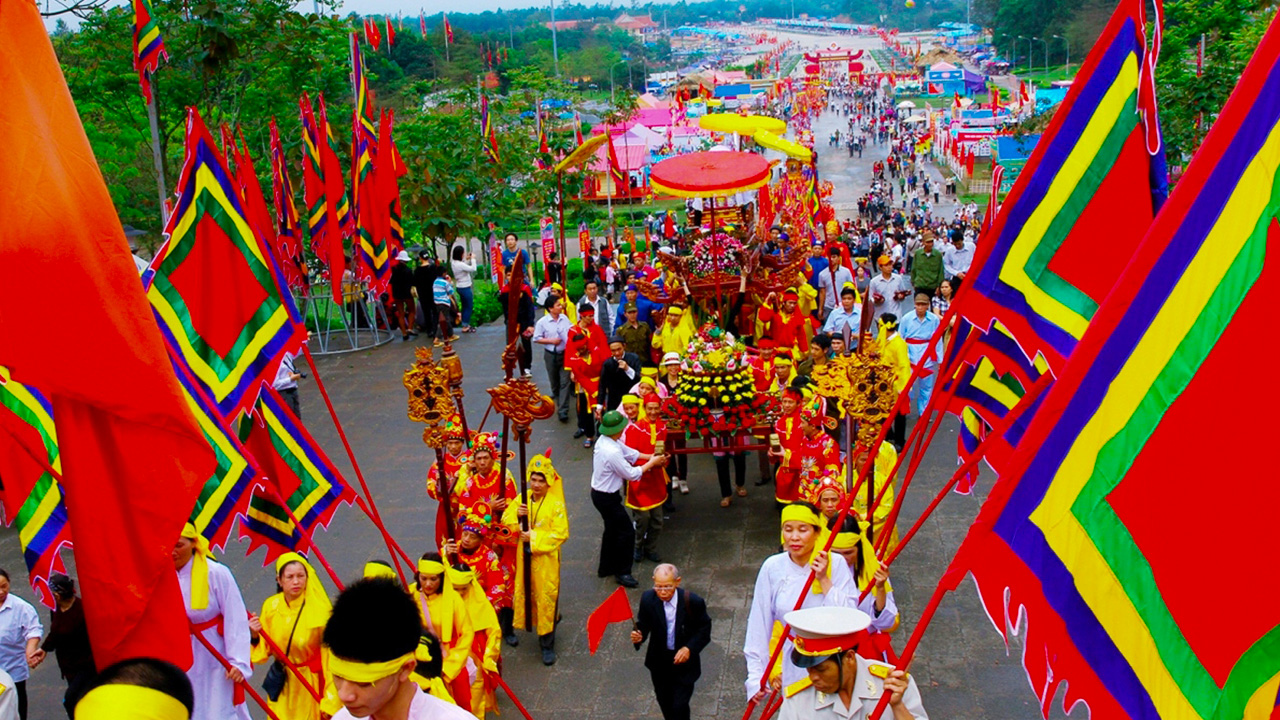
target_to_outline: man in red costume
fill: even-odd
[[[800,407],[804,400],[803,392],[793,387],[788,387],[782,393],[780,414],[774,426],[774,432],[778,435],[779,448],[770,450],[771,461],[779,464],[775,477],[775,497],[778,503],[785,504],[798,499],[797,490],[800,476],[796,470],[787,466],[784,461],[789,449],[797,444],[801,431]]]
[[[793,354],[798,350],[802,352],[807,348],[809,340],[819,328],[813,318],[800,312],[798,308],[799,295],[795,289],[788,289],[783,293],[781,307],[778,307],[776,293],[770,293],[759,313],[759,318],[767,327],[765,334],[772,339],[777,350]]]
[[[633,559],[637,562],[644,558],[656,563],[661,562],[656,551],[656,543],[663,526],[663,506],[668,496],[668,482],[665,467],[658,465],[644,472],[639,479],[624,486],[626,507],[630,509],[635,525],[635,546]],[[653,454],[658,443],[666,440],[666,430],[656,414],[651,418],[647,417],[648,412],[659,412],[661,401],[654,395],[642,399],[630,394],[623,398],[620,408],[630,421],[623,433],[622,440],[624,445],[643,454]]]
[[[445,442],[443,458],[445,484],[447,488],[446,492],[451,492],[457,480],[457,476],[461,468],[466,448],[466,439],[460,416],[455,414],[445,424]],[[429,469],[426,480],[427,495],[438,502],[441,496],[440,489],[440,462],[433,462]],[[436,523],[436,540],[439,547],[447,539],[444,518],[443,505],[438,507]]]
[[[574,435],[574,439],[585,437],[583,447],[591,447],[595,433],[595,421],[593,407],[599,388],[600,377],[604,362],[610,357],[607,341],[599,324],[595,322],[594,309],[590,304],[579,307],[579,324],[569,331],[565,354],[565,366],[574,382],[576,391],[576,408],[578,428]]]
[[[460,519],[460,541],[447,540],[443,545],[444,554],[451,561],[460,561],[467,564],[473,571],[488,600],[497,613],[504,639],[513,647],[519,644],[513,630],[513,612],[512,608],[513,574],[507,571],[496,552],[492,549],[486,539],[490,532],[490,524],[483,516],[468,514]],[[486,510],[478,505],[473,509]]]
[[[810,406],[799,410],[799,431],[791,435],[790,442],[783,445],[777,492],[779,502],[791,502],[806,498],[806,483],[813,482],[824,474],[839,473],[840,459],[836,444],[824,430],[825,415]],[[785,491],[782,479],[785,473],[787,480]]]
[[[769,392],[773,385],[774,372],[773,367],[775,355],[775,346],[771,337],[766,336],[760,338],[757,343],[758,353],[749,361],[752,368],[753,382],[755,390],[762,393]]]

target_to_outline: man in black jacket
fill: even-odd
[[[672,564],[659,564],[653,572],[653,589],[644,592],[640,601],[636,629],[630,634],[637,651],[645,639],[652,637],[646,654],[645,665],[650,671],[657,701],[665,720],[690,720],[690,701],[696,681],[701,675],[700,653],[710,642],[712,622],[706,611],[705,601],[697,595],[680,588],[679,570]]]
[[[641,376],[641,360],[635,353],[627,352],[622,338],[615,336],[609,339],[610,358],[603,363],[598,390],[596,413],[597,420],[605,411],[617,409],[622,399],[639,380]]]

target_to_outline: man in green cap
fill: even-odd
[[[644,472],[656,466],[665,465],[667,457],[641,453],[622,444],[619,440],[628,423],[627,417],[616,410],[609,410],[601,416],[599,437],[594,448],[591,487],[591,500],[604,522],[598,570],[598,577],[615,576],[617,584],[634,589],[639,584],[631,574],[635,539],[632,522],[624,507],[621,492],[625,482],[638,481]]]

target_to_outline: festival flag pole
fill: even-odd
[[[527,534],[530,528],[528,513],[520,519],[520,527],[526,538],[522,541],[522,556],[524,564],[523,582],[524,588],[524,607],[525,631],[532,631],[535,626],[533,618],[532,595],[532,576],[533,572],[531,543]],[[526,510],[530,507],[528,503],[527,472],[527,459],[526,455],[528,426],[516,426],[519,434],[520,487],[521,501]]]
[[[301,672],[300,668],[292,661],[287,657],[287,653],[274,641],[265,630],[259,633],[259,638],[265,641],[274,657],[280,660],[301,683],[306,691],[319,703],[322,699],[322,694],[314,688]]]
[[[899,556],[907,544],[940,503],[942,498],[979,462],[993,444],[1012,424],[1051,384],[1053,376],[1045,374],[1036,381],[1009,414],[1002,418],[970,457],[958,467],[950,480],[940,489],[939,493],[904,536],[896,548],[882,562],[888,566]]]
[[[386,544],[402,583],[407,587],[405,574],[396,555],[397,545],[386,529],[376,505],[374,498],[360,468],[358,462],[326,389],[313,356],[307,345],[303,343],[302,350],[312,370],[315,380],[343,446],[368,503],[367,507],[362,501],[357,503],[366,513],[378,528]]]
[[[503,430],[500,457],[500,485],[505,482],[509,442],[512,429],[518,434],[520,471],[520,500],[528,509],[527,474],[527,448],[532,422],[538,419],[548,419],[555,411],[555,402],[549,397],[541,395],[535,383],[528,377],[514,377],[514,371],[522,350],[519,334],[518,310],[523,291],[523,253],[517,253],[514,259],[507,284],[507,345],[503,355],[504,381],[499,386],[487,389],[492,398],[491,407],[495,408],[503,418]],[[522,558],[524,562],[523,582],[525,610],[525,630],[534,628],[532,606],[532,554],[530,541],[522,541]],[[519,520],[522,532],[527,533],[529,529],[528,514]]]
[[[450,342],[445,341],[442,362],[436,363],[431,348],[416,349],[416,360],[413,366],[403,374],[403,383],[408,391],[408,419],[425,423],[427,427],[423,431],[422,441],[434,450],[437,470],[436,489],[444,522],[444,537],[446,541],[456,539],[452,502],[452,488],[446,474],[445,442],[447,437],[446,422],[452,410],[462,406],[461,395],[462,366]],[[450,553],[449,561],[456,559],[456,553]],[[436,534],[439,539],[441,528],[437,527]]]
[[[169,214],[166,199],[168,195],[165,175],[163,154],[161,149],[158,116],[154,94],[156,90],[153,79],[152,96],[147,98],[146,107],[149,121],[154,165],[156,171],[159,207],[163,227],[167,226]]]
[[[150,129],[154,166],[156,170],[159,206],[162,220],[162,228],[168,224],[168,209],[165,202],[168,195],[164,169],[163,153],[161,148],[154,76],[162,60],[168,60],[168,54],[149,0],[134,0],[132,9],[134,14],[133,43],[134,67],[138,74],[140,87],[146,105]]]
[[[226,657],[213,646],[208,639],[204,637],[202,632],[196,629],[195,625],[189,621],[191,635],[196,638],[207,651],[228,671],[235,669]],[[238,684],[263,709],[271,720],[281,720],[268,704],[258,693],[247,680],[241,680]]]

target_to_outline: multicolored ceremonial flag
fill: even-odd
[[[0,214],[13,229],[0,244],[0,284],[11,298],[39,298],[40,312],[0,311],[0,360],[25,386],[37,388],[55,407],[62,489],[75,550],[77,580],[86,601],[84,611],[96,661],[104,666],[129,657],[150,656],[188,667],[192,659],[187,620],[170,553],[201,483],[214,463],[174,380],[169,355],[144,293],[119,220],[36,5],[28,2],[0,2],[0,154]],[[49,336],[49,318],[75,318],[77,353]]]
[[[447,18],[447,14],[443,14],[443,28],[447,45],[454,42],[454,33],[452,27]]]
[[[243,416],[239,425],[239,438],[268,486],[254,489],[242,522],[242,535],[251,538],[250,553],[260,544],[268,546],[267,563],[283,552],[299,549],[302,536],[310,537],[316,527],[327,527],[338,505],[354,503],[355,494],[329,459],[275,390],[268,388],[263,393],[252,415]],[[290,519],[290,514],[301,523],[301,529]]]
[[[480,123],[482,139],[482,144],[486,157],[492,162],[496,164],[500,162],[496,135],[490,114],[488,97],[482,93],[480,99]]]
[[[976,452],[991,430],[990,426],[980,417],[974,409],[966,407],[961,411],[960,426],[957,442],[957,465],[963,465]],[[970,495],[977,482],[979,475],[979,467],[974,467],[961,478],[955,488],[955,493],[963,495]]]
[[[346,268],[345,238],[349,231],[351,208],[344,186],[344,181],[324,109],[323,97],[320,98],[321,113],[318,119],[305,92],[300,100],[304,151],[304,201],[307,208],[308,227],[313,252],[326,263],[334,302],[343,297],[342,278]]]
[[[425,10],[420,8],[420,29],[421,35],[424,39],[428,36],[428,32],[425,17]]]
[[[45,605],[53,607],[53,598],[48,587],[49,574],[65,571],[58,552],[71,541],[66,509],[59,483],[31,454],[44,459],[55,472],[62,473],[62,467],[52,405],[49,400],[36,390],[13,380],[7,368],[0,366],[0,478],[4,482],[0,494],[7,523],[16,523],[21,547],[32,587]]]
[[[996,426],[1014,409],[1036,381],[1050,370],[1043,354],[1030,358],[1007,329],[997,321],[989,332],[983,333],[966,321],[960,320],[951,343],[952,353],[943,364],[950,370],[942,385],[942,394],[950,394],[950,405],[945,409],[960,416],[962,427],[967,423],[965,412],[976,414],[987,426]],[[998,474],[1006,467],[1013,449],[1017,444],[1038,407],[1038,399],[1013,420],[1000,438],[993,438],[984,451],[984,459]],[[962,448],[961,458],[965,459],[978,448],[975,443],[972,448]],[[965,358],[958,362],[953,356],[966,346]],[[969,335],[980,333],[975,343],[968,343]]]
[[[1233,384],[1259,365],[1259,329],[1272,326],[1280,284],[1280,25],[1273,21],[1207,137],[1130,261],[1096,312],[1028,430],[1007,474],[997,483],[955,559],[943,587],[955,587],[964,571],[972,572],[987,610],[997,629],[1026,622],[1024,665],[1046,714],[1060,685],[1066,687],[1065,707],[1084,701],[1092,718],[1274,719],[1280,690],[1280,605],[1275,600],[1275,578],[1280,576],[1275,508],[1280,506],[1280,484],[1275,482],[1274,428],[1269,422],[1233,422],[1227,444],[1210,429],[1237,395]],[[1275,382],[1250,382],[1244,403],[1251,408],[1273,408],[1280,400]],[[1219,590],[1230,594],[1228,615],[1206,611],[1206,597]]]
[[[376,168],[376,181],[380,201],[388,207],[388,254],[393,257],[404,249],[404,234],[402,222],[402,208],[398,180],[409,172],[395,143],[393,134],[394,114],[390,109],[384,109],[380,120],[378,157],[382,159]]]
[[[142,278],[149,302],[172,354],[188,368],[196,381],[210,392],[220,417],[231,418],[254,403],[262,381],[273,377],[285,352],[296,351],[305,339],[305,330],[294,320],[298,315],[281,273],[265,243],[252,231],[225,162],[198,112],[191,108],[188,115],[185,159],[178,185],[178,203],[166,227],[167,238]]]
[[[389,288],[391,255],[389,249],[388,208],[380,196],[374,177],[375,154],[378,148],[377,130],[372,111],[372,99],[364,72],[363,58],[356,36],[352,34],[349,42],[352,67],[351,77],[354,97],[352,157],[353,161],[352,186],[356,234],[354,240],[356,275],[377,295]]]
[[[302,235],[292,182],[288,174],[288,165],[274,116],[270,122],[271,159],[273,174],[273,202],[278,231],[276,241],[276,252],[289,289],[309,288],[309,276],[303,252]]]
[[[148,104],[153,101],[150,77],[158,68],[160,61],[169,57],[151,6],[151,0],[132,0],[134,18],[133,33],[134,67],[139,76],[140,87],[143,95]]]
[[[248,460],[236,441],[228,432],[226,421],[219,414],[207,393],[185,368],[175,361],[174,370],[188,404],[216,460],[216,469],[204,482],[188,520],[214,548],[224,547],[236,516],[246,509],[255,474]]]
[[[235,159],[234,177],[239,188],[244,210],[249,223],[271,256],[273,265],[280,269],[284,284],[280,286],[281,295],[291,297],[286,306],[291,312],[293,320],[300,323],[302,319],[290,294],[289,274],[286,264],[296,267],[297,258],[283,255],[280,251],[279,234],[273,221],[273,215],[265,200],[253,160],[242,132],[238,132],[239,144],[232,140],[231,151]]]
[[[1076,77],[1063,102],[1014,185],[988,233],[979,242],[958,311],[980,328],[989,328],[993,319],[1001,320],[1031,357],[1043,352],[1052,368],[1060,366],[1079,340],[1097,308],[1125,266],[1167,193],[1166,170],[1161,146],[1150,147],[1142,113],[1149,110],[1146,124],[1155,125],[1154,100],[1143,100],[1140,91],[1147,61],[1145,5],[1139,0],[1122,0]],[[1107,237],[1105,252],[1099,252],[1098,237]]]

